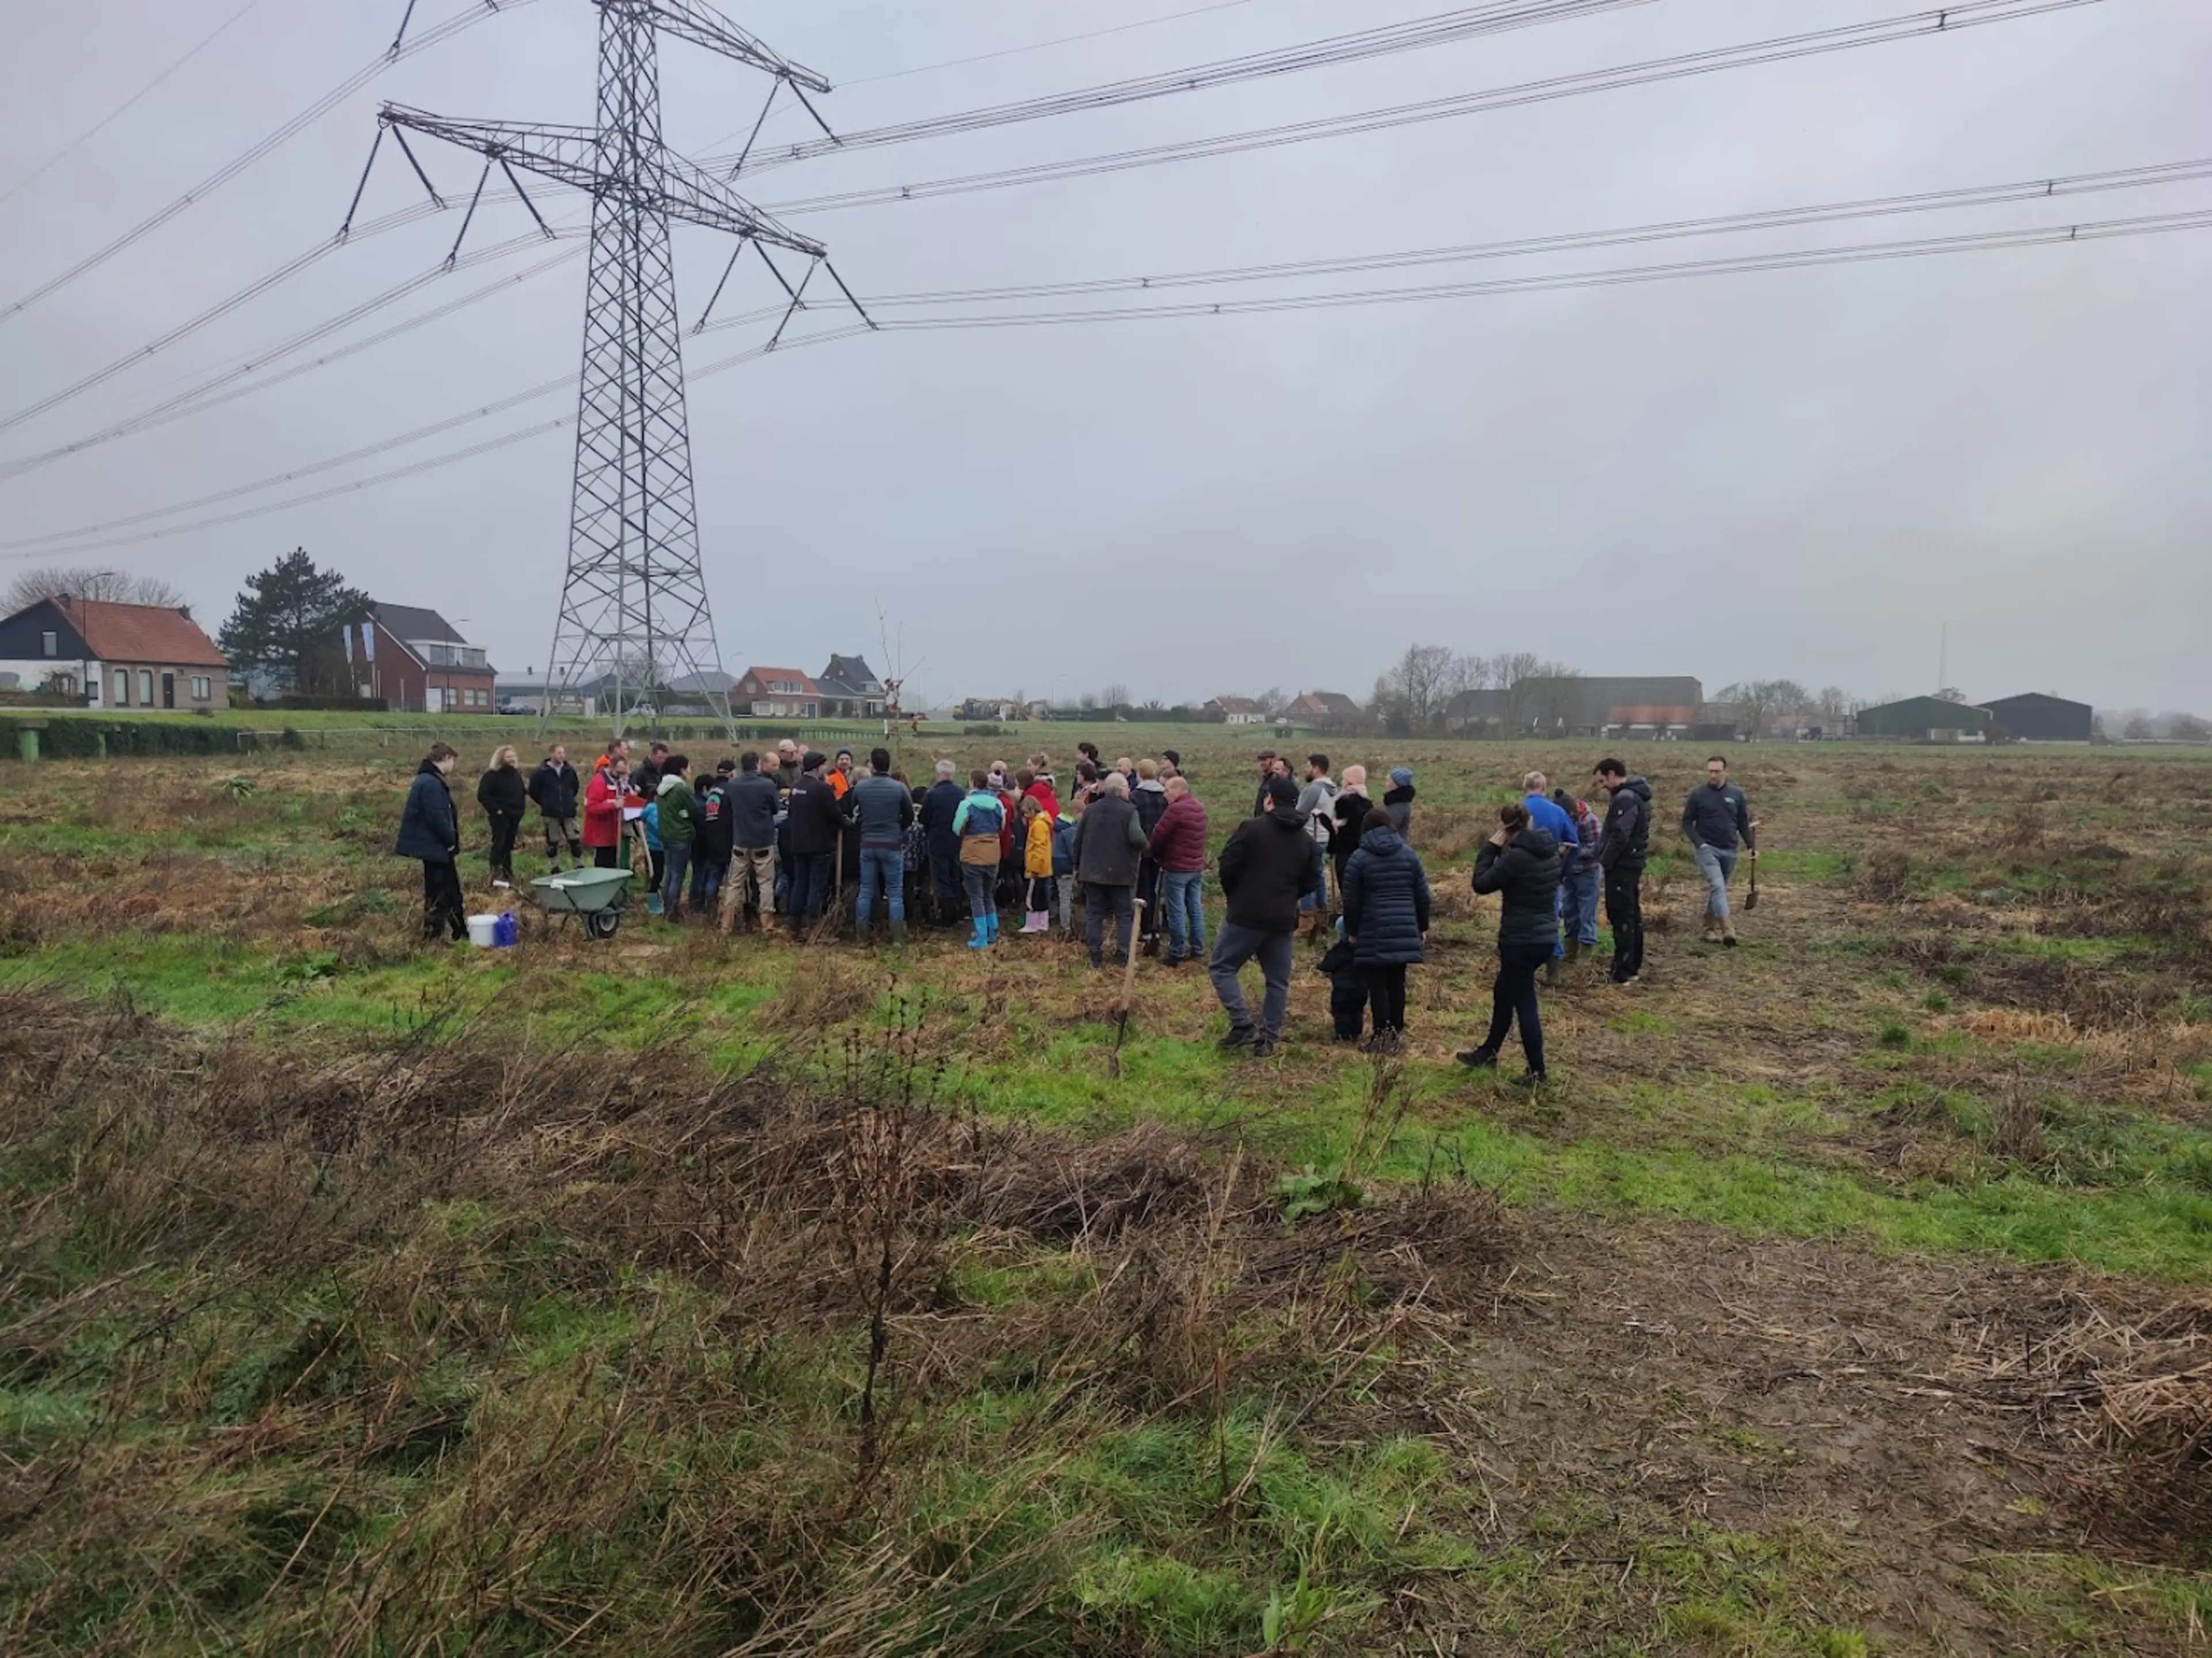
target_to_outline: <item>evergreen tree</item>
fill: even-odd
[[[367,594],[346,584],[338,573],[319,569],[303,549],[296,549],[266,570],[249,577],[233,612],[219,631],[218,641],[237,675],[264,677],[282,689],[314,689],[301,681],[311,664],[327,655],[337,630],[367,615],[372,604]]]

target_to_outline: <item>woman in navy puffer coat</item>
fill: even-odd
[[[1340,884],[1344,932],[1367,983],[1375,1047],[1395,1048],[1402,1035],[1405,1019],[1407,967],[1421,962],[1431,916],[1431,893],[1419,856],[1398,835],[1387,812],[1376,808],[1367,812],[1358,847],[1345,864]]]

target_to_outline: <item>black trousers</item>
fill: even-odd
[[[1607,919],[1613,936],[1613,956],[1609,976],[1620,983],[1640,973],[1644,963],[1644,932],[1641,910],[1641,868],[1617,865],[1605,871],[1604,894]]]
[[[456,865],[451,860],[424,860],[423,864],[424,893],[423,938],[434,940],[442,931],[449,930],[455,941],[465,938],[465,902]]]
[[[603,869],[614,869],[623,867],[618,847],[604,846],[592,848],[593,867]]]
[[[1546,1069],[1536,978],[1540,969],[1553,959],[1553,945],[1547,944],[1500,945],[1500,969],[1494,983],[1492,1019],[1483,1048],[1493,1053],[1502,1047],[1517,1017],[1522,1046],[1530,1072],[1541,1074]]]
[[[1405,1021],[1407,968],[1406,963],[1370,963],[1363,968],[1374,1032],[1379,1035],[1385,1031],[1404,1031]]]
[[[513,855],[521,821],[519,814],[494,811],[488,813],[490,835],[489,862],[491,873],[495,878],[514,879]]]

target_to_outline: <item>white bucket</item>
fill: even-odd
[[[467,917],[467,927],[470,943],[477,948],[495,948],[498,918],[496,914],[473,914]]]

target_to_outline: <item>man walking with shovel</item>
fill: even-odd
[[[1755,821],[1750,816],[1743,791],[1729,781],[1727,758],[1715,754],[1706,762],[1705,780],[1688,793],[1680,825],[1707,888],[1703,939],[1731,947],[1739,943],[1729,908],[1728,888],[1736,864],[1739,847],[1756,863]]]

